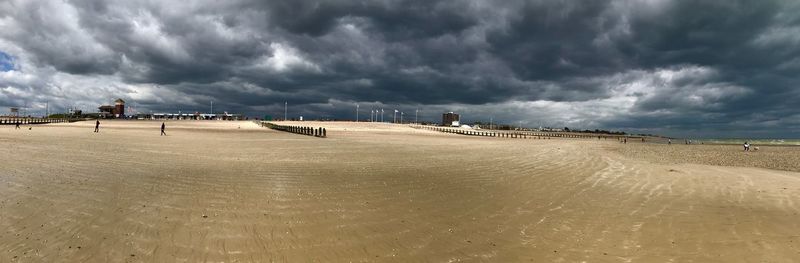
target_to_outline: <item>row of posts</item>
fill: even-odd
[[[22,125],[25,124],[37,124],[58,123],[66,123],[71,121],[67,119],[55,118],[0,118],[0,125],[11,125],[18,124]]]
[[[501,132],[489,131],[471,130],[457,129],[442,127],[419,125],[412,125],[411,127],[419,129],[423,129],[447,133],[474,136],[494,137],[505,138],[535,139],[550,139],[551,137],[562,138],[601,138],[597,136],[575,134],[557,133],[531,132]]]
[[[293,126],[279,125],[268,122],[260,122],[260,126],[269,128],[275,130],[283,131],[292,133],[305,135],[324,138],[327,137],[327,133],[326,129],[321,127],[317,128],[302,126]]]

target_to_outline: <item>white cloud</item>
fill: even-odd
[[[298,69],[319,72],[322,70],[319,66],[308,60],[296,49],[287,44],[277,43],[271,43],[270,46],[272,52],[271,56],[265,56],[257,66],[263,68],[279,73],[288,71],[294,69]]]

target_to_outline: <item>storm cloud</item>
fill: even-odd
[[[423,120],[434,121],[445,111],[460,111],[465,121],[494,121],[532,126],[615,129],[681,136],[727,136],[796,137],[800,129],[800,18],[800,2],[789,0],[739,1],[735,0],[485,1],[429,1],[423,0],[349,1],[241,0],[219,1],[12,0],[0,2],[0,107],[26,107],[29,112],[42,114],[46,103],[52,110],[79,107],[89,111],[120,96],[141,112],[180,111],[207,111],[212,100],[216,109],[256,116],[282,116],[284,102],[288,102],[292,117],[354,119],[356,102],[361,106],[361,116],[369,116],[370,109],[400,110],[412,115],[418,109]]]

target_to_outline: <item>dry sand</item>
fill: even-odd
[[[167,123],[167,136],[158,136],[159,121],[104,121],[99,134],[92,133],[93,122],[36,126],[31,130],[14,130],[12,125],[0,127],[0,262],[369,262],[374,261],[611,262],[754,262],[800,262],[800,174],[789,171],[691,164],[678,160],[653,162],[649,156],[658,156],[659,148],[647,148],[635,154],[623,147],[649,147],[605,141],[575,139],[531,140],[460,136],[384,124],[303,123],[309,126],[327,126],[329,138],[323,139],[268,130],[249,122],[184,121]],[[698,147],[684,147],[679,151],[693,153]]]

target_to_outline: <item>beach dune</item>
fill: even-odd
[[[562,261],[641,262],[732,262],[737,261],[800,262],[800,176],[792,166],[767,169],[754,166],[686,160],[677,157],[657,160],[658,152],[677,151],[669,147],[586,139],[511,139],[453,135],[383,123],[297,122],[303,126],[328,128],[328,139],[269,130],[252,122],[202,121],[167,121],[167,136],[159,136],[160,121],[102,121],[100,133],[92,133],[94,122],[40,125],[24,131],[0,126],[0,262],[299,262],[441,261],[546,262]],[[709,148],[678,146],[690,155]],[[756,154],[796,150],[763,150]]]

